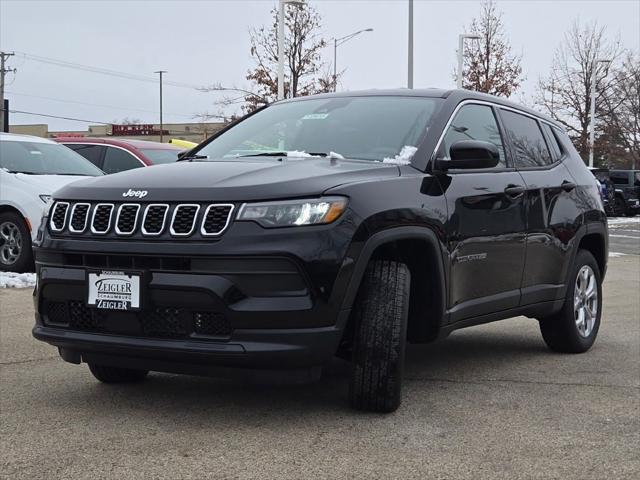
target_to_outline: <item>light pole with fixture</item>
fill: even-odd
[[[281,101],[284,97],[284,39],[285,5],[289,4],[302,5],[306,2],[303,0],[279,0],[278,27],[278,33],[277,38],[278,50],[277,87],[277,99]]]
[[[477,34],[459,34],[458,58],[457,81],[457,88],[460,89],[462,88],[463,65],[464,51],[464,43],[466,39],[474,40],[478,40],[482,37]]]
[[[160,143],[164,142],[163,141],[163,129],[164,131],[163,124],[163,74],[168,72],[163,70],[158,70],[160,71],[153,72],[159,74],[159,86],[160,114]]]
[[[365,32],[371,32],[374,30],[371,28],[367,28],[353,33],[340,38],[334,38],[334,60],[333,64],[334,68],[333,76],[334,80],[334,92],[337,87],[337,47],[345,43],[353,38],[358,35]]]
[[[595,128],[595,119],[596,89],[596,79],[598,67],[600,63],[604,64],[608,66],[612,61],[609,59],[596,59],[594,62],[594,66],[591,77],[591,85],[590,94],[591,98],[590,107],[590,122],[589,153],[589,167],[594,167],[594,150]],[[606,76],[606,70],[605,72],[605,78]]]

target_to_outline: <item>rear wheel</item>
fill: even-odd
[[[627,207],[626,202],[624,198],[619,196],[616,196],[615,201],[615,214],[618,216],[622,216],[627,214]]]
[[[31,244],[31,237],[24,219],[19,214],[12,212],[0,213],[0,271],[7,271],[18,272],[33,271],[33,260]]]
[[[405,264],[387,260],[374,260],[368,266],[361,285],[354,311],[355,330],[353,350],[353,358],[350,388],[350,404],[354,409],[376,412],[391,412],[397,409],[401,401],[401,384],[405,353],[410,284],[410,272]]]
[[[147,376],[148,372],[147,370],[138,370],[121,368],[97,365],[90,363],[89,368],[94,377],[101,382],[110,384],[119,383],[129,383],[140,382]]]
[[[550,349],[558,352],[569,353],[581,353],[587,351],[593,344],[596,338],[600,324],[602,305],[601,275],[596,261],[592,254],[585,250],[579,250],[574,263],[563,307],[557,314],[540,320],[540,327],[544,340]]]

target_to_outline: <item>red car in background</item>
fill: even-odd
[[[178,155],[183,149],[170,144],[139,140],[83,137],[57,137],[55,141],[62,144],[75,151],[87,159],[107,174],[148,166],[173,162],[177,161]]]

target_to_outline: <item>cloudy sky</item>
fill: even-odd
[[[18,69],[17,73],[8,75],[6,90],[12,109],[107,123],[127,117],[153,123],[158,117],[158,87],[152,81],[143,81],[159,69],[167,70],[166,79],[182,86],[165,86],[164,104],[165,122],[190,122],[196,113],[216,111],[214,94],[201,93],[190,86],[218,83],[247,87],[246,72],[252,64],[249,52],[248,29],[270,23],[270,11],[276,0],[109,0],[56,1],[0,0],[0,50],[17,52],[8,65]],[[407,0],[309,0],[323,17],[322,33],[326,38],[339,37],[364,28],[374,28],[338,48],[338,68],[346,70],[340,88],[348,90],[407,86]],[[526,80],[521,93],[527,99],[533,92],[537,79],[548,72],[553,52],[574,20],[579,17],[582,22],[598,21],[612,38],[618,37],[626,47],[640,50],[640,0],[498,0],[497,6],[503,13],[503,19],[514,53],[521,54]],[[452,87],[457,37],[479,12],[481,2],[462,0],[415,0],[415,87]],[[11,122],[17,124],[48,123],[51,130],[85,130],[89,123],[12,113]],[[142,81],[51,64],[49,59],[130,74]],[[332,62],[333,47],[325,50],[326,62]]]

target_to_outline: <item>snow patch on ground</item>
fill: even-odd
[[[609,257],[611,258],[615,258],[625,256],[628,254],[617,252],[609,252]]]
[[[36,278],[35,273],[24,273],[4,272],[0,272],[0,288],[23,288],[34,287],[36,282]]]
[[[611,227],[611,225],[629,225],[640,226],[640,215],[635,217],[612,217],[608,218],[608,223]]]
[[[409,165],[411,160],[411,159],[417,150],[417,148],[413,146],[404,146],[398,155],[393,158],[384,158],[382,163],[386,163],[398,165]]]

